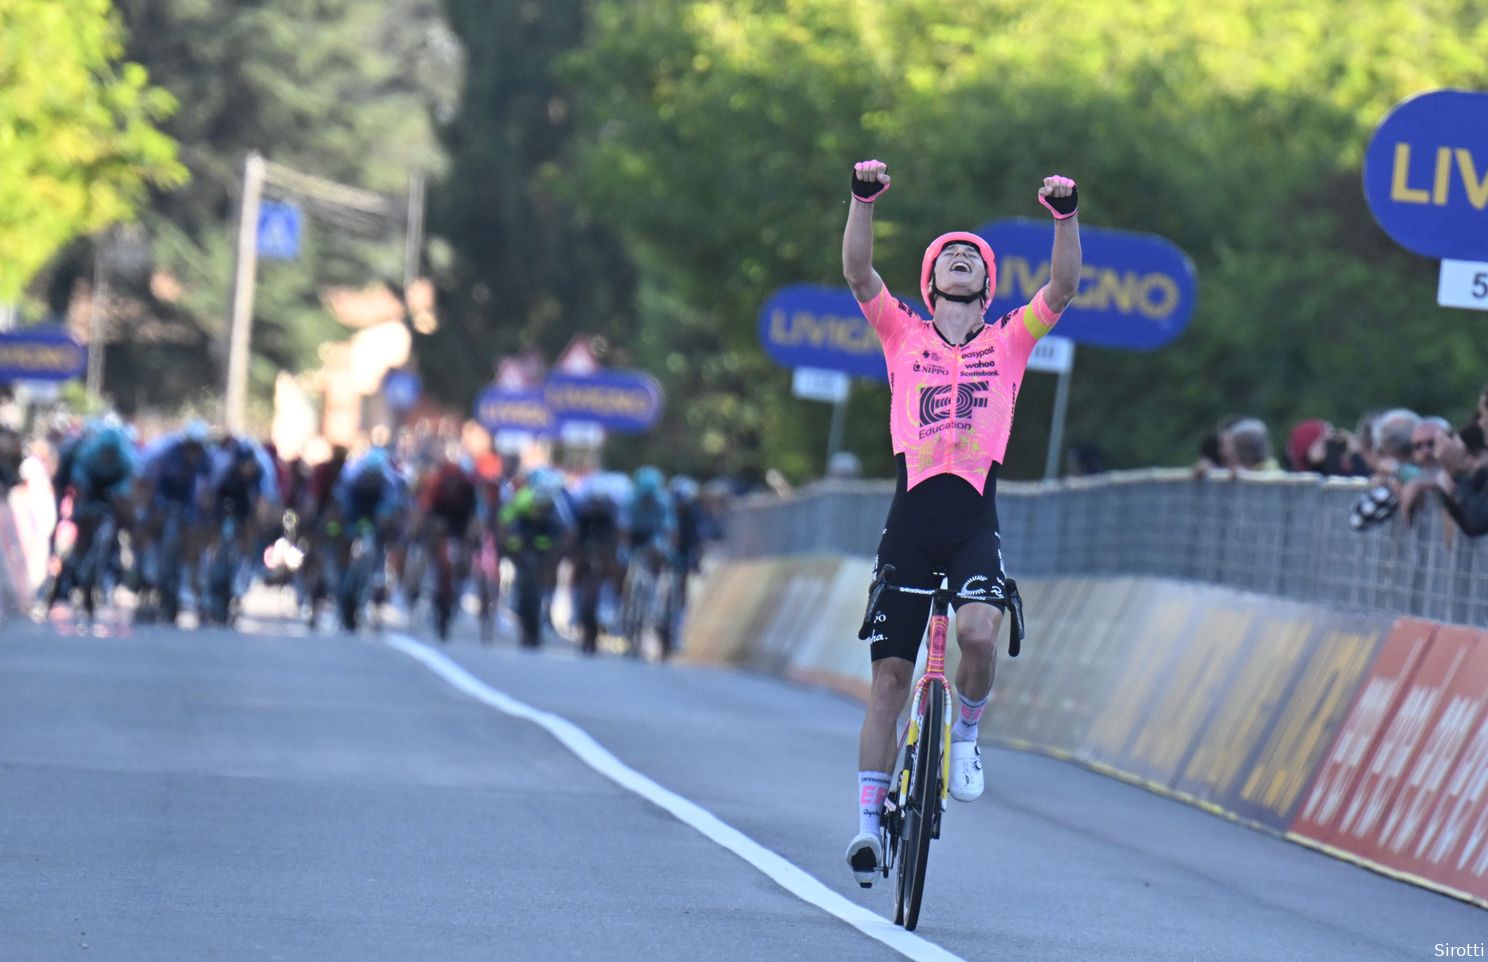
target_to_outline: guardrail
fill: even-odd
[[[1196,479],[1186,470],[1157,469],[1051,482],[1001,484],[997,494],[1006,570],[1017,578],[1092,575],[1146,575],[1200,582],[1330,605],[1340,609],[1418,616],[1458,624],[1488,626],[1488,540],[1464,538],[1435,502],[1427,504],[1410,526],[1397,517],[1359,532],[1350,527],[1350,511],[1367,484],[1357,479],[1324,479],[1311,475],[1243,474],[1235,479]],[[873,556],[894,486],[884,481],[823,481],[786,498],[758,494],[740,501],[731,512],[724,552],[734,558],[811,554]]]

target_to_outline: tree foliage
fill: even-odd
[[[116,279],[145,304],[161,336],[155,343],[135,337],[111,351],[108,385],[128,406],[176,403],[193,393],[215,396],[221,383],[220,363],[200,363],[205,355],[220,361],[231,293],[236,223],[244,160],[250,150],[307,173],[401,197],[413,168],[438,169],[442,159],[433,132],[436,114],[452,111],[459,52],[438,16],[437,0],[114,0],[128,33],[127,54],[181,104],[164,128],[182,144],[181,159],[194,175],[187,186],[155,192],[142,218],[149,230],[154,264],[181,283],[179,294],[162,301],[145,276]],[[275,371],[313,367],[319,344],[346,334],[323,309],[319,294],[324,285],[401,281],[402,223],[389,223],[384,236],[362,238],[310,209],[299,261],[260,263],[254,321],[252,391],[265,399]],[[64,298],[71,275],[86,267],[86,259],[74,258],[53,288]],[[196,364],[162,363],[183,349],[194,353]]]
[[[447,18],[466,51],[459,113],[441,127],[440,136],[450,158],[446,175],[431,192],[430,228],[449,243],[454,255],[442,277],[442,331],[419,346],[429,380],[449,398],[467,406],[472,394],[492,378],[494,359],[533,345],[553,356],[579,330],[621,346],[608,360],[624,363],[634,307],[630,263],[610,232],[595,223],[591,210],[566,182],[574,173],[563,164],[572,138],[575,89],[554,71],[559,60],[584,42],[587,2],[576,0],[444,0]]]
[[[30,280],[60,248],[76,238],[131,217],[150,185],[173,186],[185,179],[172,140],[156,127],[176,106],[169,93],[153,85],[145,67],[122,60],[122,32],[108,0],[7,0],[0,4],[0,303],[14,303]]]

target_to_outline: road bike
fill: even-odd
[[[948,792],[952,692],[944,669],[950,605],[957,595],[947,585],[943,572],[935,572],[941,583],[933,589],[892,584],[895,567],[886,564],[880,569],[870,589],[870,600],[858,638],[869,639],[882,593],[887,590],[932,597],[926,667],[914,687],[908,718],[900,737],[898,751],[880,825],[883,858],[879,870],[884,878],[895,872],[895,923],[912,932],[919,921],[931,840],[940,836]],[[1023,613],[1015,581],[1006,579],[1007,610],[1010,615],[1009,657],[1018,656],[1023,638]]]

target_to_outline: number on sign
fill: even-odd
[[[1479,272],[1474,275],[1471,286],[1472,296],[1476,299],[1488,299],[1488,272]]]

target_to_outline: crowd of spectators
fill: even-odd
[[[1484,387],[1470,416],[1458,428],[1441,416],[1423,416],[1404,407],[1367,413],[1352,432],[1320,419],[1307,419],[1293,426],[1277,459],[1266,424],[1255,418],[1228,418],[1201,442],[1195,472],[1198,477],[1237,476],[1240,471],[1285,471],[1370,479],[1370,487],[1353,508],[1352,524],[1361,529],[1383,522],[1398,513],[1408,524],[1424,506],[1434,502],[1470,537],[1488,533],[1488,393]]]

